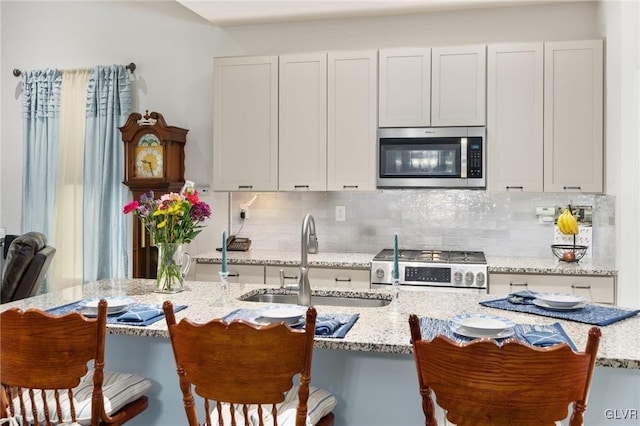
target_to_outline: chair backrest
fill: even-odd
[[[102,390],[107,311],[107,301],[101,300],[98,305],[97,318],[86,318],[77,311],[57,317],[37,309],[22,310],[13,308],[0,313],[0,380],[6,396],[0,396],[0,405],[9,405],[9,413],[0,412],[0,418],[8,416],[31,420],[31,424],[50,424],[61,420],[75,423],[77,416],[72,389],[77,386],[88,371],[88,362],[94,359],[93,386],[91,404],[91,425],[96,426],[102,421],[111,421],[120,424],[132,417],[131,412],[125,410],[109,416],[105,412]],[[147,399],[140,402],[146,407]]]
[[[261,426],[265,417],[277,418],[276,404],[283,401],[285,393],[293,387],[293,377],[300,373],[296,425],[304,426],[306,421],[313,345],[315,331],[316,311],[313,307],[307,308],[305,330],[294,330],[283,323],[258,326],[242,320],[235,320],[228,323],[220,319],[215,319],[203,324],[198,324],[184,318],[176,325],[172,302],[166,301],[163,306],[173,349],[188,422],[192,426],[199,425],[196,405],[192,390],[204,400],[205,425],[217,424],[222,425],[249,424],[250,415],[259,417]]]
[[[56,252],[55,248],[48,246],[46,238],[41,232],[29,232],[12,240],[8,249],[5,263],[0,296],[0,303],[5,303],[33,296],[37,294]]]
[[[436,425],[431,390],[435,395],[438,405],[447,411],[447,419],[458,426],[473,425],[512,426],[538,426],[551,425],[567,417],[569,404],[573,403],[573,411],[570,422],[571,426],[582,425],[600,337],[600,328],[594,327],[590,330],[585,351],[576,353],[566,343],[546,348],[535,347],[511,338],[499,344],[494,340],[487,338],[477,339],[465,344],[455,342],[445,336],[439,335],[430,341],[422,340],[418,317],[412,314],[409,318],[413,349],[426,425]]]

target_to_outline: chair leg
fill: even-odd
[[[333,426],[334,424],[334,414],[331,412],[320,419],[316,426]]]
[[[118,416],[118,421],[115,423],[105,422],[101,422],[99,426],[111,426],[120,425],[125,423],[145,410],[148,406],[148,396],[144,396],[128,404],[123,407],[116,413],[114,413],[114,416]]]

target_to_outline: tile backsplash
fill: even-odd
[[[603,259],[615,259],[615,228],[614,213],[615,197],[599,195],[526,193],[496,193],[479,190],[380,190],[372,192],[292,192],[260,193],[250,208],[248,219],[240,220],[240,205],[251,199],[256,193],[231,193],[231,233],[250,237],[256,249],[299,250],[302,219],[307,212],[314,216],[321,252],[355,252],[376,253],[383,248],[391,248],[394,232],[398,233],[401,248],[416,248],[480,250],[491,256],[544,257],[551,255],[550,245],[554,243],[554,223],[540,224],[536,212],[536,206],[584,205],[593,207],[592,257]],[[345,206],[346,221],[336,221],[336,206]]]

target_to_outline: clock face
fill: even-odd
[[[154,178],[163,177],[163,163],[162,146],[154,146],[142,147],[136,147],[135,177]]]

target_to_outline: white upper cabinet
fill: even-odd
[[[543,71],[544,50],[543,43],[520,43],[518,44],[505,44],[489,45],[487,52],[487,113],[488,191],[502,191],[543,192]]]
[[[379,127],[423,127],[431,125],[431,48],[397,48],[395,49],[384,49],[379,51]]]
[[[474,45],[472,46],[446,47],[432,48],[432,83],[431,126],[485,126],[486,53],[486,47],[482,45]]]
[[[353,52],[328,52],[328,158],[328,182],[327,189],[331,191],[344,190],[375,190],[375,155],[377,123],[377,50]]]
[[[286,55],[280,56],[279,67],[279,174],[279,182],[278,189],[282,191],[326,191],[327,185],[327,53],[311,53],[309,54]]]
[[[544,137],[544,156],[545,160],[544,181],[545,191],[560,192],[564,191],[598,193],[603,191],[603,40],[551,42],[545,44]]]
[[[277,191],[278,178],[278,56],[264,56],[262,57],[234,57],[214,59],[214,170],[213,189],[220,191]]]

